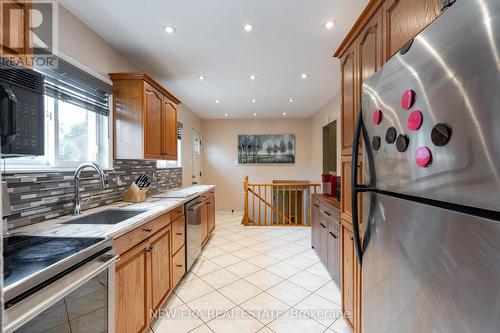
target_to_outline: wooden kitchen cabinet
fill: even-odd
[[[169,226],[159,232],[154,236],[151,237],[149,249],[151,258],[151,287],[152,309],[155,310],[159,309],[166,299],[172,290],[171,277],[171,241],[172,237],[171,232],[171,227]]]
[[[326,268],[336,283],[340,286],[340,262],[341,258],[340,237],[340,212],[338,207],[331,205],[332,201],[337,206],[339,202],[334,199],[325,197],[325,195],[312,195],[313,208],[312,209],[312,246],[323,264]]]
[[[344,317],[351,327],[355,327],[356,310],[356,293],[355,289],[356,273],[356,262],[353,233],[347,222],[346,222],[341,225],[342,231],[341,241],[342,253],[341,273],[342,277],[341,280],[342,302],[342,310],[344,314]]]
[[[215,226],[215,196],[212,194],[209,198],[207,204],[207,212],[208,216],[207,218],[208,222],[207,223],[208,233],[210,233],[214,230]]]
[[[121,256],[116,266],[115,279],[115,322],[116,332],[131,333],[143,332],[148,328],[150,320],[149,306],[151,297],[150,277],[149,279],[150,256],[148,252],[149,246],[148,242],[143,242]]]
[[[311,234],[311,242],[312,248],[317,249],[321,248],[320,247],[320,238],[321,232],[319,222],[320,224],[320,209],[319,200],[313,197],[312,200],[312,214],[311,229],[312,227]]]
[[[175,133],[175,135],[162,135],[162,155],[168,160],[177,160],[178,123],[177,118],[177,107],[172,101],[168,99],[163,99],[162,117],[162,127],[166,133]]]
[[[201,241],[203,245],[206,241],[208,237],[209,232],[208,229],[208,202],[205,201],[203,205],[200,210],[201,220],[202,229],[201,234],[202,235],[201,240]]]
[[[144,83],[145,102],[144,105],[144,158],[149,159],[163,159],[162,150],[162,117],[163,97],[160,92],[147,83]]]
[[[353,134],[356,120],[355,118],[358,105],[359,104],[357,100],[358,96],[357,89],[358,80],[357,73],[357,54],[356,45],[353,44],[346,52],[340,60],[341,66],[341,114],[341,155],[350,155],[352,151]]]
[[[175,253],[172,259],[172,277],[173,287],[175,288],[182,278],[186,272],[186,263],[185,248],[184,246],[176,253]]]
[[[419,33],[436,18],[438,17],[441,12],[442,0],[386,0],[383,4],[384,34],[384,57],[385,61],[389,60],[396,53],[410,40]]]
[[[177,108],[180,101],[171,94],[162,86],[146,74],[142,73],[114,73],[109,75],[113,81],[114,145],[114,159],[142,159],[177,160],[177,137],[178,133]]]

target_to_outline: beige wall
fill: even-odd
[[[243,179],[248,174],[250,182],[261,182],[268,183],[275,179],[284,180],[308,180],[311,148],[310,119],[284,119],[266,120],[202,120],[203,128],[203,183],[208,184],[215,184],[217,193],[216,210],[226,211],[235,210],[240,212],[243,208]],[[263,165],[237,165],[237,135],[242,134],[289,134],[296,134],[296,164],[276,165],[269,164]]]
[[[140,71],[140,68],[135,66],[128,58],[115,49],[96,33],[62,6],[59,6],[58,37],[58,47],[61,52],[81,64],[89,68],[98,74],[107,78],[109,73],[113,72]]]
[[[335,95],[319,110],[312,116],[310,123],[311,141],[312,139],[311,150],[310,175],[312,182],[321,183],[321,174],[323,171],[323,157],[322,144],[323,140],[322,127],[337,119],[337,175],[340,175],[340,138],[341,130],[339,112],[340,108],[339,95]]]
[[[179,121],[183,123],[182,139],[181,163],[183,170],[183,186],[188,186],[192,184],[192,162],[193,140],[193,130],[195,130],[202,135],[202,122],[198,115],[186,106],[181,104],[178,110]]]

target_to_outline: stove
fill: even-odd
[[[10,236],[3,239],[4,272],[4,294],[6,307],[25,294],[37,289],[58,278],[68,270],[85,262],[107,250],[112,246],[112,242],[104,238],[73,238],[30,236]]]

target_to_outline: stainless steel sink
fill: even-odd
[[[122,222],[126,220],[142,213],[146,212],[146,210],[138,210],[116,209],[108,209],[97,213],[91,214],[73,219],[62,224],[78,224],[113,225]]]

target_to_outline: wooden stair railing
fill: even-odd
[[[247,175],[244,181],[244,217],[243,221],[245,226],[311,226],[311,194],[316,194],[319,184],[297,183],[275,183],[271,184],[259,183],[249,183]]]

